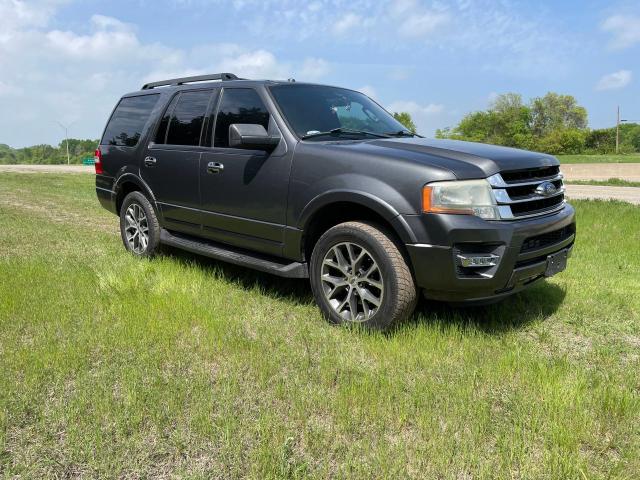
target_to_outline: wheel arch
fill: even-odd
[[[404,249],[404,244],[416,242],[415,236],[402,216],[392,206],[378,198],[366,192],[340,191],[333,191],[316,198],[305,207],[302,213],[298,227],[303,232],[300,246],[304,259],[308,260],[315,244],[321,235],[331,227],[347,221],[370,221],[381,225],[394,235],[394,239],[400,248]]]
[[[116,213],[119,214],[124,198],[130,193],[134,191],[139,191],[145,195],[151,203],[157,214],[158,210],[154,195],[151,190],[145,182],[137,176],[131,173],[126,173],[117,178],[114,188]]]

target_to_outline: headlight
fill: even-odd
[[[476,215],[481,218],[495,220],[500,218],[491,186],[486,180],[470,180],[466,181],[453,181],[437,182],[426,185],[423,189],[423,212],[428,213],[440,213]]]

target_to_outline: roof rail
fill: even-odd
[[[178,78],[171,79],[148,83],[143,85],[142,90],[151,89],[162,86],[174,85],[175,86],[187,83],[216,80],[220,80],[224,81],[231,80],[239,80],[240,78],[231,73],[219,73],[217,74],[211,74]]]

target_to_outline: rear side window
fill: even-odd
[[[200,137],[207,109],[212,92],[211,90],[203,91],[183,92],[173,99],[160,123],[158,133],[156,136],[156,143],[163,143],[175,145],[196,146],[200,145]],[[166,138],[164,132],[166,129]]]
[[[235,123],[244,124],[259,124],[268,130],[269,118],[269,113],[261,99],[255,90],[251,89],[234,89],[226,88],[223,92],[223,96],[219,108],[216,122],[214,142],[214,147],[229,147],[229,126]]]
[[[166,110],[160,122],[156,136],[154,142],[160,144],[165,144],[167,135],[168,127],[170,120],[180,95],[179,94],[174,96]]]
[[[132,147],[138,143],[149,117],[159,98],[158,94],[122,98],[110,119],[101,142],[103,144]]]

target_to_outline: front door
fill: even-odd
[[[149,184],[159,206],[164,228],[171,230],[196,234],[200,233],[202,222],[200,211],[199,182],[199,169],[201,153],[203,149],[200,144],[206,113],[212,97],[213,89],[178,92],[170,102],[161,120],[153,142],[149,147],[141,163],[141,176]]]
[[[229,125],[234,124],[259,124],[272,131],[277,128],[258,92],[251,88],[223,88],[213,132],[213,147],[202,153],[200,162],[201,207],[203,211],[203,234],[209,238],[233,245],[276,255],[282,255],[286,217],[286,206],[291,159],[283,139],[273,153],[229,147]]]

